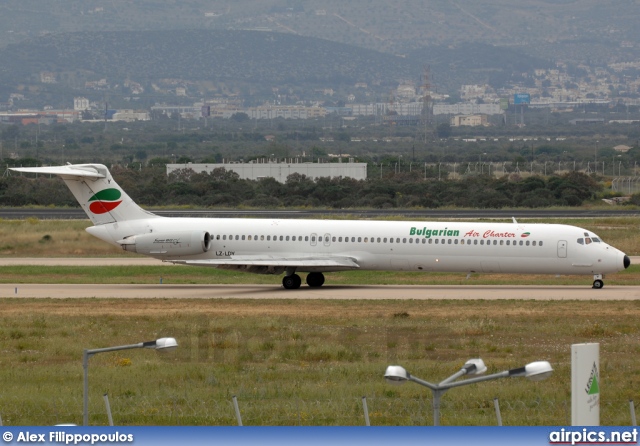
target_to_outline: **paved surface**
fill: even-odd
[[[507,299],[532,300],[635,300],[640,299],[640,286],[606,286],[599,290],[590,289],[590,285],[580,286],[402,286],[395,285],[379,286],[338,286],[326,285],[319,289],[312,289],[304,286],[297,290],[286,290],[277,285],[134,285],[128,284],[106,285],[85,284],[77,285],[24,284],[2,284],[0,288],[0,298],[10,297],[27,298],[190,298],[202,299],[217,298],[272,299],[324,299],[331,300],[368,299],[373,300],[388,299],[401,300],[414,299],[418,300],[441,299],[459,300],[464,299],[484,299],[488,300]]]
[[[464,219],[487,218],[505,219],[518,218],[582,218],[624,216],[640,216],[640,211],[622,206],[596,209],[579,209],[551,210],[529,209],[505,210],[469,210],[427,209],[418,210],[410,209],[367,210],[355,209],[294,210],[246,210],[240,209],[218,210],[158,210],[148,209],[159,215],[170,217],[244,218],[243,217],[278,219],[332,217],[367,218],[376,218],[392,216],[404,216],[407,220],[452,219]],[[87,220],[86,214],[79,208],[1,208],[0,213],[0,218],[9,219],[24,219],[32,217],[43,219],[78,219]]]
[[[319,289],[314,289],[304,286],[297,290],[286,290],[277,284],[271,285],[184,285],[150,284],[145,285],[129,284],[104,285],[88,284],[61,285],[43,284],[0,284],[0,298],[12,297],[33,298],[235,298],[268,299],[414,299],[422,300],[433,299],[478,299],[565,300],[633,300],[640,299],[640,286],[615,286],[607,285],[601,290],[590,289],[590,279],[585,276],[585,286],[492,286],[474,285],[470,286],[416,285],[409,286],[395,285],[343,286],[328,284]],[[121,258],[0,258],[0,266],[13,265],[68,265],[72,266],[87,265],[95,266],[114,265],[161,265],[174,266],[154,259],[143,257],[123,257]],[[640,263],[640,257],[632,257],[632,263]]]

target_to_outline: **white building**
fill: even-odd
[[[74,110],[78,111],[82,111],[87,110],[90,108],[89,100],[87,98],[81,97],[74,97]]]
[[[495,115],[504,113],[499,104],[480,104],[470,103],[447,104],[433,104],[433,114],[436,115],[448,114],[455,115],[467,115],[476,114]]]
[[[125,110],[118,110],[113,116],[112,120],[117,121],[133,122],[134,121],[146,121],[150,120],[149,113],[145,111]]]
[[[237,173],[241,179],[259,180],[265,178],[272,178],[281,183],[285,183],[289,175],[296,173],[304,175],[312,179],[327,177],[334,178],[338,177],[353,178],[357,180],[365,180],[367,176],[367,163],[301,163],[294,159],[289,159],[288,162],[273,162],[273,160],[262,160],[266,162],[241,163],[201,164],[167,164],[167,175],[176,170],[183,169],[190,169],[198,173],[210,173],[215,169],[220,168]]]

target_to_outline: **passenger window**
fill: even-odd
[[[239,240],[239,235],[236,235],[235,238],[235,240]]]
[[[409,243],[413,244],[411,243],[413,243],[413,238],[409,238]]]
[[[387,238],[383,238],[383,243],[387,243]]]
[[[426,243],[426,239],[424,238],[420,239],[422,240],[422,244],[425,244]]]
[[[252,240],[252,236],[250,234],[248,237],[248,240]]]
[[[450,244],[452,243],[452,240],[450,239],[448,239],[447,243]]]
[[[539,246],[542,246],[543,245],[543,241],[540,241],[539,244]]]
[[[334,242],[335,243],[337,239],[336,238],[334,235],[332,238],[332,242]]]
[[[316,241],[316,237],[314,236],[312,236],[311,239],[312,242],[315,242]]]
[[[242,239],[244,242],[245,238],[245,235],[242,235]]]
[[[261,241],[264,241],[265,238],[264,235],[261,235],[260,238]]]
[[[510,241],[508,239],[506,242],[507,247],[508,246],[510,245]]]
[[[458,244],[459,242],[459,240],[457,239],[455,239],[454,244]]]
[[[465,240],[463,239],[461,239],[460,242],[460,244],[464,245],[465,244]]]
[[[305,236],[305,241],[309,241],[309,236]]]
[[[396,238],[396,243],[400,243],[400,238]]]
[[[536,246],[536,241],[533,241],[532,244],[532,246]]]
[[[377,239],[377,243],[381,243],[381,239],[379,236]]]
[[[290,237],[291,236],[286,236],[286,241],[289,241]]]
[[[439,243],[438,239],[435,239],[435,244],[438,244]]]
[[[501,239],[499,244],[502,246],[504,243],[503,239],[502,241]]]
[[[530,241],[526,241],[526,246],[529,246],[530,245]]]
[[[523,242],[522,239],[519,243],[520,246],[523,246]]]
[[[222,238],[224,240],[226,240],[226,235],[223,235]]]
[[[280,241],[283,241],[284,239],[285,238],[281,235],[279,238]]]
[[[480,240],[480,244],[483,245],[484,245],[484,240]]]
[[[389,241],[389,243],[394,243],[394,239],[392,238],[390,238]]]
[[[432,239],[429,239],[428,243],[431,244],[432,244]]]
[[[355,240],[356,242],[355,237],[351,237],[351,242],[355,242]]]
[[[478,244],[478,240],[474,240],[474,245],[477,245]]]
[[[338,242],[342,242],[342,237],[338,237]]]

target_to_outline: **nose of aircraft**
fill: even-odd
[[[626,269],[630,266],[631,262],[629,256],[625,255],[624,254],[623,263],[625,269]]]

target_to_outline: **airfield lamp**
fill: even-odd
[[[152,341],[142,342],[135,344],[94,349],[84,349],[83,354],[84,386],[83,389],[83,425],[88,427],[88,372],[89,358],[95,354],[109,352],[139,348],[148,348],[163,352],[173,351],[178,345],[175,338],[167,337]]]
[[[387,366],[384,377],[389,384],[399,385],[409,381],[415,382],[428,388],[432,391],[433,397],[433,420],[434,426],[440,426],[440,403],[442,395],[451,388],[502,378],[523,376],[533,381],[541,381],[551,376],[553,370],[549,361],[538,361],[530,363],[523,367],[512,369],[489,375],[475,377],[460,381],[455,381],[459,378],[466,375],[480,375],[486,372],[487,369],[482,359],[478,358],[468,360],[459,371],[437,384],[434,384],[411,375],[402,366],[394,365]]]

